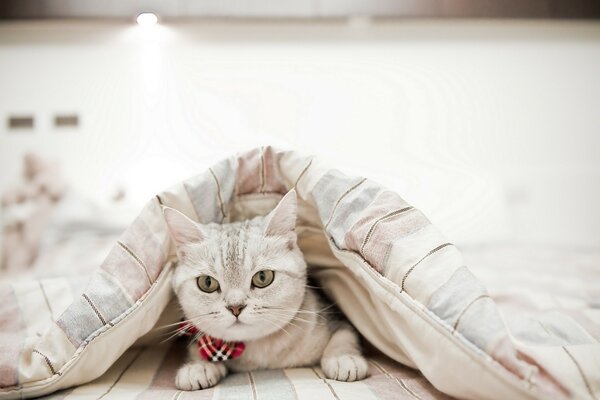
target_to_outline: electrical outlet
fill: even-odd
[[[75,128],[79,126],[79,116],[76,114],[57,114],[54,118],[54,124],[55,128]]]
[[[35,123],[34,117],[30,115],[10,115],[7,120],[7,125],[9,130],[33,130]]]

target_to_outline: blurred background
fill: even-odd
[[[66,198],[71,198],[66,214],[78,210],[77,218],[60,215],[59,222],[71,219],[70,232],[90,224],[103,231],[119,231],[155,193],[240,150],[268,144],[318,155],[345,172],[373,178],[398,191],[405,199],[423,210],[455,244],[466,246],[499,243],[565,247],[584,251],[600,247],[600,5],[597,1],[534,0],[528,1],[299,0],[119,1],[21,0],[0,2],[0,189],[5,247],[12,248],[25,235],[35,244],[43,227],[23,227],[29,217],[38,221]],[[21,238],[10,238],[19,229]]]

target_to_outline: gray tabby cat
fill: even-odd
[[[183,390],[196,390],[214,386],[230,371],[243,371],[320,365],[327,378],[345,381],[354,381],[366,378],[368,366],[362,355],[357,334],[348,322],[332,318],[322,310],[327,308],[320,296],[307,285],[307,267],[297,243],[295,230],[297,207],[296,194],[292,189],[267,216],[226,224],[198,224],[174,209],[166,208],[164,214],[180,260],[173,279],[173,286],[187,321],[210,336],[228,341],[243,341],[246,347],[241,357],[221,362],[210,362],[200,358],[197,346],[189,346],[189,361],[179,369],[176,378],[176,388]]]

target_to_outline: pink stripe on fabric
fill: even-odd
[[[386,386],[393,385],[396,389],[397,398],[406,399],[430,399],[449,400],[453,398],[436,389],[419,371],[409,368],[386,357],[378,357],[371,360],[370,363],[388,382]]]
[[[18,383],[18,368],[19,358],[25,337],[25,326],[15,293],[10,285],[0,285],[0,316],[0,388],[16,386]]]
[[[120,238],[120,242],[124,245],[123,247],[130,250],[133,259],[138,258],[145,268],[152,282],[156,279],[164,266],[166,261],[163,251],[163,246],[154,235],[143,220],[142,216],[137,217]]]
[[[371,229],[378,220],[397,210],[401,210],[409,206],[402,198],[395,193],[387,190],[380,193],[370,205],[364,209],[361,216],[345,235],[345,242],[349,249],[360,253],[366,238],[372,234]]]
[[[399,387],[397,382],[370,363],[369,366],[369,373],[368,378],[363,381],[364,383],[377,398],[381,400],[402,400],[407,399],[414,400],[414,397],[408,393],[403,391],[403,389]]]
[[[407,234],[414,230],[423,226],[429,222],[425,219],[412,217],[406,215],[415,215],[415,211],[399,196],[395,193],[390,191],[384,191],[376,197],[374,201],[364,210],[355,224],[349,229],[344,238],[345,243],[349,250],[357,252],[379,272],[384,271],[386,258],[392,243],[399,237]]]
[[[150,287],[151,283],[148,276],[145,272],[144,267],[122,247],[117,244],[112,249],[102,264],[100,268],[104,270],[108,274],[114,277],[119,281],[126,292],[136,302]]]
[[[184,342],[178,341],[171,346],[158,369],[149,387],[143,392],[138,395],[135,399],[142,400],[152,400],[173,399],[178,391],[175,386],[175,379],[177,371],[185,362],[186,350]]]
[[[564,399],[572,397],[568,390],[536,360],[532,354],[528,354],[516,348],[515,344],[508,333],[503,333],[502,336],[493,343],[494,347],[487,351],[493,358],[503,366],[522,380],[526,381],[532,384],[535,382],[536,388],[541,398]]]
[[[240,195],[259,192],[259,191],[263,184],[261,170],[262,172],[262,164],[261,149],[254,149],[248,152],[238,155],[238,167],[236,181],[236,194]]]
[[[264,180],[262,192],[267,192],[286,193],[288,189],[285,184],[279,168],[279,164],[282,154],[277,152],[270,146],[266,146],[263,151],[263,172]]]
[[[393,243],[404,236],[407,236],[431,224],[420,211],[414,209],[405,213],[396,215],[388,219],[381,221],[373,232],[370,240],[365,245],[363,249],[363,257],[380,272],[386,270],[387,259]]]
[[[287,192],[287,187],[280,172],[279,163],[282,154],[275,151],[270,145],[263,148],[251,150],[238,156],[238,166],[236,184],[236,194],[240,195],[256,193],[267,193],[274,192],[283,194]]]
[[[385,357],[379,357],[369,360],[370,374],[368,378],[364,381],[370,389],[381,399],[431,399],[450,400],[452,398],[435,389],[432,385],[420,372],[393,361]]]

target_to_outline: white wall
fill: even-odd
[[[38,123],[32,133],[9,133],[4,122],[0,128],[0,192],[14,182],[23,152],[32,149],[62,160],[66,173],[80,191],[96,197],[106,195],[116,183],[128,186],[132,200],[141,204],[158,190],[188,176],[230,153],[262,144],[273,144],[320,155],[344,169],[375,178],[393,187],[422,209],[457,243],[497,240],[591,246],[600,242],[600,24],[579,22],[449,21],[387,21],[370,25],[343,22],[293,23],[196,21],[148,28],[106,22],[53,22],[0,23],[0,119],[12,113],[34,113]],[[56,131],[50,124],[54,112],[79,112],[83,123],[78,131]]]

